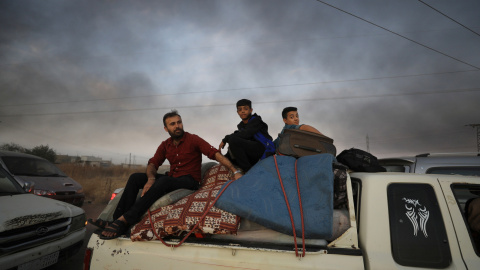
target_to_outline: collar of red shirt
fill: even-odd
[[[184,132],[184,133],[177,146],[181,144],[181,143],[185,141],[186,136],[189,136],[189,133],[188,132]],[[173,146],[171,145],[175,146],[172,137],[168,138],[166,142],[168,146]]]

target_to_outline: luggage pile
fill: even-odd
[[[232,178],[231,172],[222,165],[215,165],[207,171],[200,189],[172,204],[153,209],[137,224],[131,229],[131,240],[136,241],[153,240],[169,236],[180,236],[193,229],[196,236],[219,234],[224,235],[234,235],[238,233],[241,218],[244,224],[255,224],[250,226],[262,230],[264,236],[272,235],[269,230],[288,236],[303,236],[308,239],[332,239],[345,231],[349,226],[348,211],[348,200],[346,190],[347,168],[335,161],[336,150],[332,139],[318,134],[297,130],[285,130],[277,150],[277,155],[261,160],[242,177],[234,182],[228,180]],[[241,233],[242,237],[248,237],[251,233]],[[200,218],[206,213],[205,219]],[[216,203],[210,208],[215,199]],[[216,198],[221,191],[222,195]],[[261,237],[256,237],[259,242]]]

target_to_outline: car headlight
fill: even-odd
[[[51,190],[47,190],[35,189],[34,192],[35,195],[43,196],[56,195],[56,193],[55,192]]]
[[[70,228],[70,232],[72,232],[78,230],[79,230],[85,227],[86,219],[86,217],[84,213],[78,216],[73,217],[72,220]]]

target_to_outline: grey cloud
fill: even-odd
[[[179,109],[189,131],[205,136],[215,147],[225,134],[232,131],[239,120],[233,104],[240,98],[250,98],[254,103],[254,108],[268,123],[273,137],[282,128],[279,113],[284,106],[293,105],[299,107],[302,121],[316,126],[335,139],[339,149],[353,147],[365,148],[365,136],[369,134],[372,149],[380,155],[416,154],[420,151],[467,151],[472,131],[462,125],[479,122],[476,110],[480,96],[478,91],[421,95],[421,92],[476,88],[480,85],[478,71],[464,72],[473,68],[394,35],[316,1],[82,1],[19,1],[7,0],[0,3],[0,37],[0,129],[2,136],[0,143],[41,144],[57,145],[60,152],[89,150],[85,152],[115,157],[138,151],[137,156],[148,157],[166,135],[161,125],[161,116],[172,108]],[[480,66],[480,38],[417,2],[381,1],[328,1],[334,5],[473,65]],[[477,30],[480,20],[477,1],[435,1],[438,8]],[[36,114],[55,114],[44,116],[7,117],[11,114]],[[46,105],[12,106],[12,104],[53,103]]]

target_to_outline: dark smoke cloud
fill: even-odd
[[[366,149],[368,133],[370,150],[379,156],[410,155],[426,152],[476,151],[474,130],[464,125],[478,122],[479,91],[480,37],[416,1],[328,1],[333,5],[441,52],[445,55],[419,45],[316,1],[195,1],[19,1],[7,0],[0,3],[0,144],[13,142],[29,147],[47,143],[61,153],[96,155],[122,162],[132,152],[139,162],[145,162],[160,142],[168,136],[162,128],[161,117],[171,109],[179,109],[187,130],[205,137],[212,145],[217,146],[224,135],[234,130],[238,120],[234,105],[239,98],[250,98],[254,103],[254,109],[270,125],[270,133],[275,137],[282,127],[280,112],[284,106],[299,107],[302,122],[316,126],[324,133],[334,138],[338,149],[353,147]],[[471,0],[462,2],[436,1],[430,4],[480,33],[479,2]]]

